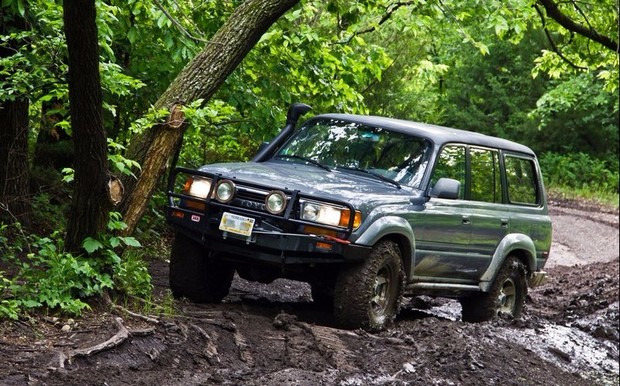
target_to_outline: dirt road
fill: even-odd
[[[460,307],[456,301],[418,297],[407,302],[392,329],[376,334],[334,328],[329,312],[313,305],[308,285],[281,280],[268,285],[259,285],[236,278],[231,293],[221,305],[200,306],[184,302],[173,302],[179,316],[145,318],[101,305],[99,310],[74,321],[49,317],[3,325],[0,341],[0,385],[304,385],[472,385],[487,384],[510,385],[617,385],[619,380],[618,239],[618,213],[604,213],[599,208],[579,207],[556,203],[552,210],[555,232],[551,257],[547,267],[552,277],[549,284],[529,292],[523,319],[473,324],[460,322]],[[152,263],[156,295],[167,289],[167,264],[160,259]],[[89,353],[83,349],[96,347],[102,351]]]

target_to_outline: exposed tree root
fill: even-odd
[[[114,321],[118,329],[117,333],[109,339],[96,345],[90,347],[74,350],[66,354],[62,352],[58,352],[58,361],[60,369],[64,369],[67,362],[70,364],[74,357],[86,357],[114,348],[119,346],[128,339],[133,336],[141,336],[150,334],[154,332],[154,328],[131,331],[124,326],[121,318],[117,317]]]
[[[141,314],[133,312],[129,310],[124,307],[111,303],[110,302],[111,309],[112,307],[112,312],[118,315],[118,314],[122,313],[149,323],[158,324],[160,323],[159,319],[155,317]]]
[[[78,356],[88,356],[113,348],[118,346],[128,339],[131,335],[128,329],[124,326],[120,317],[115,318],[115,323],[118,328],[118,332],[108,340],[99,344],[87,348],[74,350],[72,354],[71,353],[71,358]]]

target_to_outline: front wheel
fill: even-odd
[[[460,300],[462,308],[462,320],[469,322],[478,322],[490,320],[501,314],[507,315],[513,318],[520,317],[524,304],[527,293],[526,270],[525,266],[519,259],[514,256],[509,256],[504,262],[489,292],[487,293],[480,293],[464,298]]]
[[[351,328],[362,328],[370,330],[380,330],[386,327],[394,318],[399,310],[404,284],[404,275],[402,267],[400,250],[395,242],[387,240],[379,243],[374,247],[368,259],[363,263],[341,269],[337,277],[334,294],[334,315],[337,322],[344,327]]]
[[[192,239],[180,233],[177,233],[171,251],[169,280],[172,293],[175,298],[185,297],[196,303],[219,303],[229,292],[235,270],[224,262],[208,258],[208,252],[205,247]]]

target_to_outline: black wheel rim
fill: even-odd
[[[392,270],[387,266],[383,266],[379,271],[375,277],[372,296],[370,304],[371,306],[371,310],[375,318],[379,319],[384,318],[387,312],[392,294]]]
[[[498,295],[498,313],[502,314],[507,314],[514,315],[516,300],[517,291],[517,287],[515,281],[509,278],[503,282]]]

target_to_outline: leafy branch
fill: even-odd
[[[607,36],[601,34],[592,27],[593,26],[586,27],[576,22],[562,12],[554,1],[550,0],[538,0],[538,3],[543,6],[546,12],[546,15],[554,20],[563,27],[570,31],[574,32],[600,44],[609,49],[617,53],[620,53],[620,49],[618,42]]]

